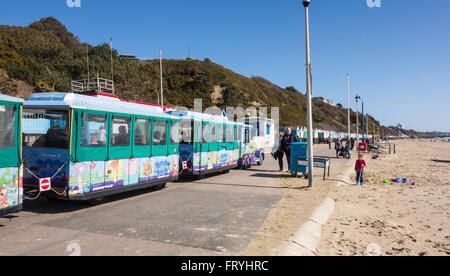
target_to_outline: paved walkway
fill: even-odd
[[[11,220],[7,218],[0,218],[0,255],[69,255],[72,253],[86,255],[231,255],[242,250],[248,245],[253,233],[257,231],[271,210],[283,198],[283,193],[275,181],[277,164],[270,158],[262,167],[255,167],[250,170],[233,170],[228,174],[219,174],[196,181],[184,181],[168,184],[167,188],[161,191],[153,192],[148,190],[133,192],[112,197],[108,203],[94,207],[77,202],[50,201],[43,199],[25,202],[24,211],[14,215]]]

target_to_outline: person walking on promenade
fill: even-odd
[[[280,131],[278,134],[278,142],[274,148],[276,148],[276,151],[272,153],[273,158],[278,161],[280,169],[281,172],[283,169],[282,159],[284,155],[282,151],[281,150],[281,144],[284,134],[284,133]]]
[[[288,164],[288,169],[289,167],[290,169],[291,151],[290,144],[294,142],[298,142],[298,138],[293,134],[291,129],[287,127],[285,134],[281,140],[280,147],[280,152],[282,153],[278,159],[280,170],[281,171],[283,171],[283,155],[286,155],[286,157]],[[289,169],[287,170],[290,171]]]
[[[339,138],[335,140],[335,146],[336,156],[338,156],[341,146],[341,143]]]
[[[345,143],[345,148],[348,154],[350,160],[351,156],[351,141],[349,136],[348,135]]]
[[[363,174],[364,174],[364,170],[366,167],[367,166],[366,163],[361,154],[359,154],[355,165],[356,177],[356,181],[358,186],[362,185],[364,181]]]

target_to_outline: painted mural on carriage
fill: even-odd
[[[21,151],[21,113],[22,99],[0,94],[0,216],[10,214],[21,210],[23,201],[23,171]]]

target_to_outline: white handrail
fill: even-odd
[[[94,92],[101,93],[109,93],[114,94],[114,82],[111,80],[100,78],[96,77],[98,78],[92,79],[87,79],[72,81],[71,84],[71,92],[74,93],[90,93]]]

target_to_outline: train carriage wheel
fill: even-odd
[[[107,198],[106,196],[100,197],[98,197],[87,201],[87,205],[88,204],[92,206],[95,206],[100,205],[106,202]]]
[[[154,190],[156,191],[164,189],[166,187],[166,183],[162,183],[164,184],[160,184],[153,187]]]
[[[256,162],[258,163],[256,164],[260,166],[263,165],[264,160],[261,156],[260,161]]]

